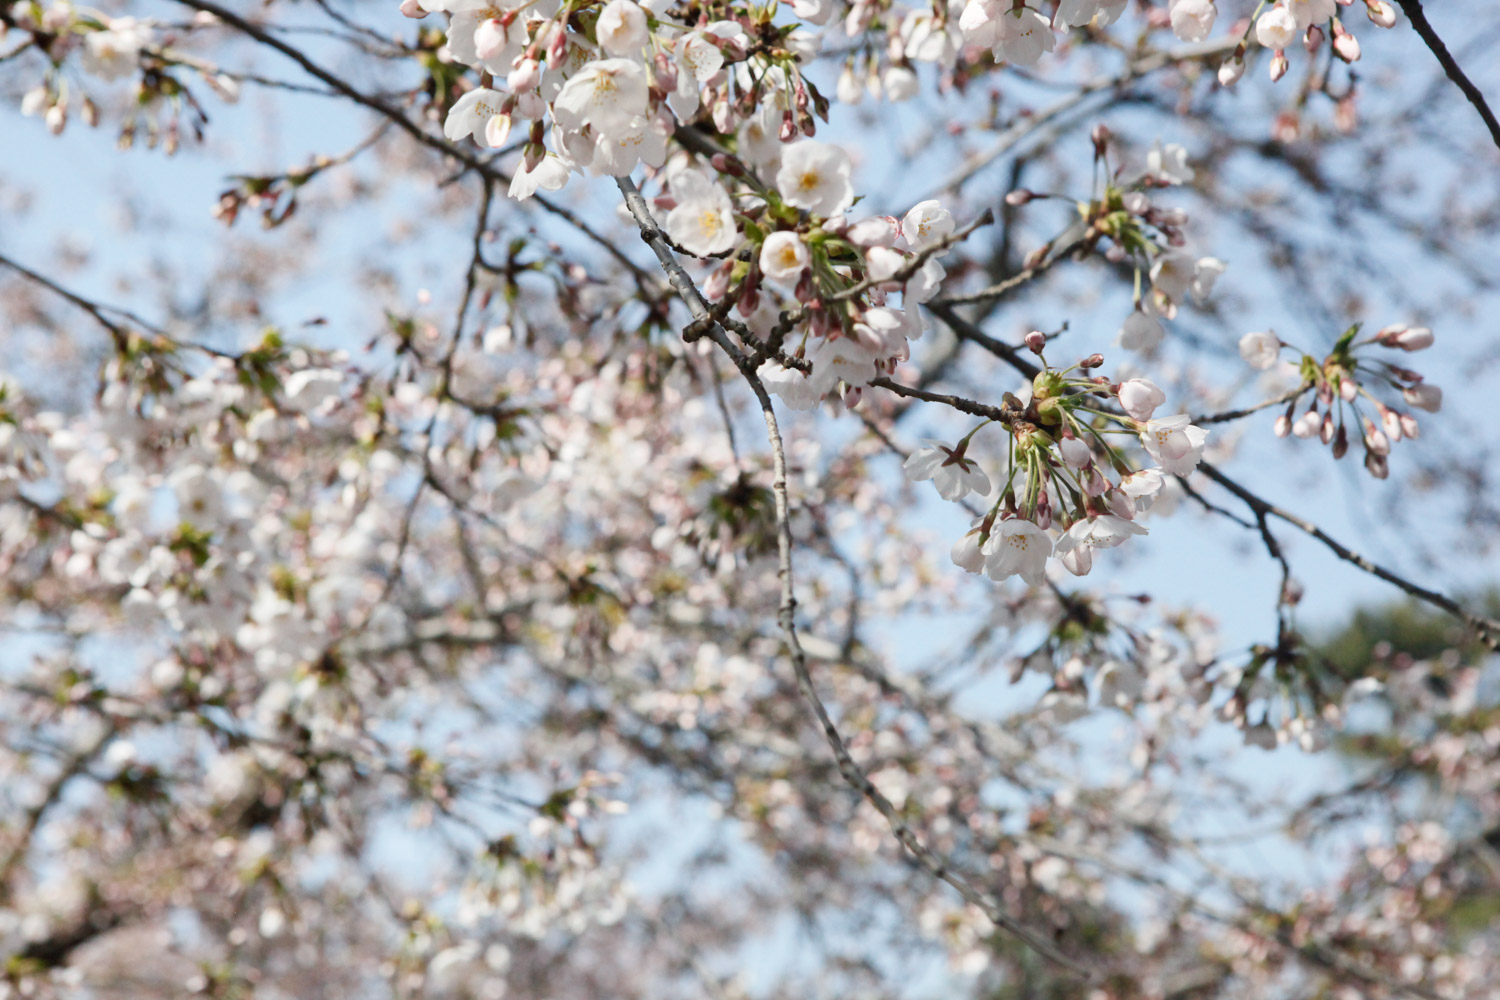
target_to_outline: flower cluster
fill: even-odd
[[[1017,574],[1033,586],[1043,583],[1049,558],[1055,556],[1075,576],[1091,571],[1094,549],[1112,548],[1148,530],[1136,520],[1150,508],[1169,476],[1188,475],[1199,463],[1208,433],[1184,415],[1156,418],[1155,411],[1166,400],[1162,389],[1146,379],[1132,378],[1117,382],[1087,373],[1104,364],[1097,353],[1062,371],[1046,367],[1034,377],[1028,401],[1009,393],[995,418],[983,422],[951,448],[935,441],[910,455],[903,468],[913,481],[932,480],[942,498],[958,502],[971,492],[994,500],[952,549],[953,562],[971,573],[983,572],[998,581]],[[1008,432],[1006,473],[999,491],[967,451],[976,433],[996,423]],[[1142,468],[1132,463],[1119,437],[1136,438],[1156,468]],[[1039,355],[1045,338],[1033,332],[1027,342]]]
[[[1039,3],[1016,3],[1011,0],[967,0],[959,19],[959,27],[967,44],[992,50],[994,59],[1024,66],[1034,66],[1043,54],[1055,49],[1055,31],[1095,23],[1104,26],[1114,22],[1126,8],[1125,0],[1062,0],[1051,19],[1041,12]]]
[[[1377,398],[1371,388],[1383,386],[1398,393],[1407,406],[1436,413],[1442,405],[1442,389],[1426,382],[1421,374],[1386,360],[1371,350],[1356,354],[1361,348],[1420,351],[1435,341],[1431,329],[1401,324],[1386,327],[1373,336],[1357,342],[1359,323],[1347,329],[1323,361],[1302,353],[1296,369],[1302,381],[1273,427],[1277,437],[1317,438],[1331,447],[1335,459],[1342,458],[1349,448],[1351,423],[1365,446],[1365,469],[1380,480],[1389,475],[1388,457],[1392,443],[1420,436],[1416,417]],[[1272,331],[1246,333],[1239,345],[1241,356],[1253,367],[1267,371],[1278,364],[1283,349],[1290,347]],[[1299,417],[1296,412],[1299,400],[1310,390],[1315,399]],[[1374,410],[1373,417],[1362,404]]]
[[[706,287],[711,299],[734,295],[734,309],[749,334],[776,346],[786,343],[793,356],[767,360],[758,372],[768,388],[794,409],[809,409],[842,384],[845,402],[853,406],[865,385],[909,358],[909,342],[922,336],[923,320],[917,306],[932,297],[946,274],[939,259],[956,235],[954,217],[934,200],[917,204],[900,220],[884,215],[850,223],[842,214],[852,200],[847,155],[835,147],[809,140],[785,147],[778,173],[784,195],[770,194],[746,225],[747,238],[755,246],[748,261],[731,260],[717,269]],[[686,214],[689,221],[705,216],[702,201]],[[682,206],[680,202],[667,217],[669,231]]]
[[[1290,68],[1286,50],[1300,39],[1309,52],[1317,51],[1327,34],[1331,34],[1334,55],[1348,64],[1360,59],[1360,46],[1338,15],[1338,6],[1351,6],[1353,0],[1277,0],[1271,4],[1261,3],[1253,20],[1247,22],[1244,36],[1231,55],[1219,68],[1219,81],[1225,86],[1231,86],[1243,76],[1248,42],[1252,35],[1257,43],[1274,54],[1268,69],[1272,80],[1279,81]],[[1168,17],[1173,32],[1183,41],[1196,42],[1206,39],[1212,31],[1218,12],[1215,0],[1169,0]],[[1395,22],[1395,8],[1386,0],[1363,0],[1370,21],[1382,28],[1391,28]]]
[[[510,187],[510,195],[521,200],[541,189],[559,190],[574,171],[624,177],[640,164],[661,168],[675,124],[706,116],[721,134],[732,135],[742,124],[780,141],[816,132],[813,112],[826,113],[827,102],[802,78],[797,65],[816,51],[817,39],[805,31],[788,31],[771,23],[769,12],[754,20],[717,20],[694,26],[674,20],[665,3],[611,0],[601,5],[561,4],[555,0],[531,4],[493,3],[488,0],[405,0],[401,10],[414,18],[441,11],[451,15],[445,52],[457,61],[481,71],[482,85],[463,94],[449,109],[443,131],[450,141],[472,136],[485,146],[502,147],[517,121],[528,123],[523,162]]]
[[[1153,200],[1152,191],[1188,184],[1196,176],[1182,145],[1156,143],[1139,159],[1122,156],[1109,181],[1098,183],[1091,199],[1076,201],[1079,219],[1073,226],[1032,254],[1033,263],[1055,250],[1073,247],[1102,248],[1102,255],[1113,263],[1134,262],[1136,273],[1135,308],[1120,328],[1115,345],[1149,357],[1155,353],[1165,334],[1164,320],[1175,319],[1180,306],[1190,300],[1202,306],[1228,265],[1216,257],[1199,255],[1189,250],[1185,231],[1189,216],[1180,209],[1163,206]],[[1105,174],[1115,142],[1110,130],[1101,125],[1092,132],[1097,179]],[[1038,199],[1063,198],[1067,196],[1020,189],[1007,194],[1009,204],[1017,207]]]

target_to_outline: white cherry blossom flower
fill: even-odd
[[[813,140],[804,140],[783,148],[781,165],[775,181],[786,203],[817,215],[834,216],[846,210],[853,203],[852,166],[849,155],[837,146]]]
[[[930,441],[927,446],[914,451],[903,464],[903,470],[907,478],[914,482],[932,480],[940,496],[945,500],[958,501],[971,492],[982,496],[988,493],[991,486],[989,478],[974,461],[937,441]]]
[[[1195,171],[1187,162],[1187,151],[1182,145],[1173,143],[1163,146],[1158,139],[1147,154],[1146,174],[1176,186],[1191,182],[1195,176]]]
[[[1186,475],[1194,470],[1201,458],[1208,431],[1191,424],[1190,416],[1180,414],[1175,416],[1147,421],[1140,434],[1144,446],[1153,459],[1168,473],[1175,475]]]
[[[1016,65],[1025,66],[1035,65],[1044,53],[1053,51],[1056,43],[1055,36],[1051,23],[1042,14],[1028,7],[1004,11],[999,19],[997,55]]]
[[[739,234],[734,220],[732,202],[722,186],[695,170],[685,170],[675,175],[671,182],[671,190],[678,203],[667,215],[665,222],[668,233],[683,249],[700,256],[707,256],[732,250],[738,240]]]
[[[1124,349],[1148,356],[1156,350],[1164,337],[1165,329],[1159,320],[1141,309],[1136,309],[1126,320],[1118,333],[1115,343]]]
[[[1140,421],[1149,421],[1156,408],[1165,402],[1165,393],[1154,383],[1145,379],[1136,378],[1121,382],[1118,394],[1121,406],[1133,419]]]
[[[530,170],[518,169],[513,176],[508,192],[510,197],[518,201],[523,201],[534,195],[537,190],[555,191],[560,189],[569,181],[570,169],[566,162],[556,155],[549,152]]]
[[[1165,477],[1160,469],[1141,469],[1124,476],[1121,481],[1120,490],[1134,501],[1137,512],[1145,512],[1149,510],[1153,501],[1165,486]]]
[[[877,375],[875,364],[877,355],[874,350],[850,337],[841,337],[819,340],[808,353],[807,359],[814,365],[810,380],[821,396],[832,389],[840,380],[856,387],[864,385]]]
[[[1175,35],[1182,41],[1191,42],[1201,41],[1207,38],[1211,31],[1217,15],[1217,10],[1213,0],[1171,0],[1168,11],[1171,27]]]
[[[487,128],[490,120],[503,114],[503,103],[508,96],[500,91],[484,88],[477,88],[463,94],[450,109],[444,123],[444,136],[451,141],[457,141],[472,135],[477,142],[487,135]]]
[[[1265,12],[1257,19],[1255,28],[1257,40],[1263,47],[1274,50],[1283,50],[1295,40],[1298,30],[1298,26],[1295,18],[1285,7],[1278,5]]]
[[[1239,352],[1243,360],[1252,367],[1261,370],[1267,370],[1275,365],[1280,355],[1281,342],[1273,331],[1247,333],[1239,340]]]
[[[609,58],[588,63],[565,83],[553,103],[554,122],[566,130],[579,131],[590,124],[599,135],[616,137],[634,134],[647,114],[649,95],[645,73],[640,63],[624,58]]]
[[[1310,26],[1325,24],[1337,14],[1336,0],[1283,0],[1299,31],[1306,31]]]
[[[787,406],[794,410],[803,411],[812,409],[819,403],[825,393],[814,386],[804,373],[794,368],[787,368],[773,360],[767,360],[756,372],[768,391],[780,397]]]
[[[774,281],[795,282],[811,261],[810,252],[799,234],[789,231],[778,231],[769,235],[763,244],[759,258],[760,269],[767,278]]]
[[[1072,27],[1081,27],[1090,23],[1098,12],[1100,0],[1060,0],[1053,22],[1055,27],[1060,30]]]
[[[1038,586],[1045,582],[1047,560],[1052,551],[1052,540],[1046,532],[1033,522],[1018,517],[996,521],[989,538],[982,547],[985,557],[985,573],[998,582],[1014,575],[1020,575],[1027,584]]]
[[[950,554],[953,563],[971,574],[978,574],[984,569],[985,561],[979,527],[983,519],[976,519],[972,528],[953,545]]]
[[[85,71],[106,81],[113,81],[132,74],[138,67],[141,50],[151,43],[152,35],[150,26],[131,17],[109,19],[106,29],[92,32],[85,36],[79,63]]]
[[[600,11],[596,25],[596,38],[600,46],[612,56],[626,56],[640,52],[648,42],[650,35],[646,14],[634,0],[610,0]]]
[[[951,213],[935,200],[930,199],[920,202],[911,208],[901,220],[901,233],[912,248],[919,251],[936,244],[951,235],[955,227],[955,221]]]

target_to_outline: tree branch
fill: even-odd
[[[1460,90],[1475,108],[1484,122],[1496,147],[1500,149],[1500,122],[1479,89],[1467,76],[1447,48],[1426,16],[1421,0],[1397,0],[1414,29],[1434,55],[1448,77]]]

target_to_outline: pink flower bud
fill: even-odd
[[[406,17],[414,19],[420,19],[425,17],[427,12],[420,4],[417,0],[403,0],[400,4],[400,11]]]
[[[1090,466],[1082,478],[1082,485],[1085,493],[1091,497],[1102,496],[1109,488],[1109,484],[1104,478],[1096,466]]]
[[[1318,434],[1322,422],[1317,409],[1310,409],[1292,425],[1292,432],[1294,436],[1304,439],[1310,438]]]
[[[1031,331],[1025,336],[1024,341],[1029,350],[1040,356],[1044,351],[1046,343],[1046,335],[1039,331]]]
[[[1381,426],[1385,433],[1392,443],[1398,442],[1403,438],[1403,433],[1399,413],[1382,405],[1378,408],[1381,416]]]
[[[1269,65],[1269,75],[1272,82],[1277,82],[1285,76],[1289,69],[1289,62],[1283,51],[1278,50],[1275,53]]]
[[[1120,489],[1112,488],[1105,496],[1106,503],[1112,513],[1125,520],[1134,520],[1137,512],[1135,501]]]
[[[1433,333],[1430,329],[1421,327],[1404,328],[1394,339],[1394,346],[1409,352],[1414,352],[1431,346],[1435,338]]]
[[[1021,206],[1026,204],[1035,197],[1033,193],[1025,189],[1016,189],[1006,194],[1004,199],[1007,205],[1016,206]]]
[[[1363,422],[1364,432],[1364,442],[1367,449],[1381,455],[1389,455],[1390,447],[1390,442],[1384,433],[1368,418],[1364,418]]]
[[[1288,415],[1282,414],[1277,418],[1273,427],[1273,433],[1278,438],[1286,438],[1290,433],[1292,429],[1292,420]]]
[[[1359,384],[1349,373],[1345,373],[1339,380],[1338,391],[1341,399],[1346,402],[1352,402],[1358,397]]]
[[[1076,438],[1063,438],[1058,444],[1060,454],[1065,464],[1074,469],[1082,469],[1089,465],[1092,460],[1092,452],[1087,444]]]
[[[1112,135],[1110,129],[1102,123],[1095,126],[1091,133],[1091,139],[1095,149],[1096,155],[1102,155]]]
[[[1335,434],[1335,425],[1331,413],[1324,415],[1320,428],[1320,439],[1323,444],[1330,444],[1334,438]]]
[[[517,93],[530,90],[538,84],[541,75],[539,62],[535,59],[523,56],[518,58],[507,78],[507,85],[511,91]]]
[[[491,18],[481,23],[474,33],[475,52],[481,60],[488,60],[502,51],[507,43],[506,30],[504,24],[497,18]]]
[[[720,300],[727,293],[733,268],[732,260],[712,271],[704,283],[703,289],[705,297],[712,301]]]
[[[1420,430],[1418,422],[1415,417],[1409,414],[1403,413],[1398,416],[1404,437],[1409,440],[1417,440],[1420,436]]]
[[[1351,34],[1341,28],[1336,31],[1333,46],[1335,54],[1346,63],[1353,63],[1359,60],[1361,56],[1361,50],[1357,39]]]
[[[1428,412],[1437,412],[1441,409],[1442,401],[1442,391],[1439,387],[1425,383],[1420,383],[1403,390],[1402,395],[1406,402],[1410,405]]]
[[[1308,52],[1315,52],[1322,44],[1324,37],[1324,33],[1316,24],[1308,28],[1304,36],[1304,45]]]
[[[842,392],[842,398],[846,408],[852,409],[858,406],[862,398],[863,388],[862,386],[844,384]]]
[[[1367,14],[1373,23],[1382,28],[1390,28],[1394,26],[1396,20],[1395,9],[1383,0],[1366,0]]]
[[[1226,87],[1231,87],[1241,79],[1245,71],[1246,65],[1243,59],[1236,56],[1225,60],[1218,69],[1218,79],[1221,86]]]
[[[1389,474],[1388,458],[1373,451],[1366,451],[1364,465],[1374,478],[1383,480],[1387,478]]]
[[[1340,425],[1332,443],[1332,457],[1336,460],[1341,459],[1347,452],[1349,444],[1347,432],[1344,425]]]

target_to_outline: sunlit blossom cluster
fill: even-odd
[[[909,480],[931,480],[944,500],[958,501],[973,493],[988,501],[988,508],[952,549],[953,562],[968,571],[1000,580],[1016,575],[1034,586],[1043,584],[1053,555],[1069,572],[1082,577],[1092,570],[1094,550],[1114,547],[1148,530],[1137,518],[1148,511],[1169,477],[1189,475],[1201,459],[1208,433],[1181,414],[1158,419],[1154,413],[1167,399],[1161,389],[1147,379],[1133,378],[1116,383],[1086,373],[1104,363],[1097,354],[1063,370],[1045,369],[1034,378],[1027,403],[1010,393],[998,418],[980,425],[951,448],[937,441],[911,454],[903,466]],[[1007,435],[1005,479],[994,481],[966,451],[975,435],[995,424]],[[1131,459],[1133,438],[1156,467],[1139,467]],[[1043,337],[1033,333],[1039,354]]]
[[[1388,477],[1390,445],[1405,439],[1416,440],[1421,430],[1412,412],[1393,406],[1377,395],[1397,395],[1410,408],[1434,413],[1440,411],[1443,395],[1441,388],[1425,381],[1421,374],[1391,361],[1389,351],[1414,352],[1427,348],[1435,341],[1431,329],[1404,324],[1388,325],[1373,336],[1357,340],[1361,327],[1357,324],[1344,333],[1323,361],[1302,353],[1294,369],[1302,382],[1273,426],[1276,437],[1316,438],[1330,447],[1336,460],[1347,453],[1352,437],[1364,444],[1364,467],[1378,480]],[[1290,348],[1271,330],[1247,333],[1238,344],[1242,358],[1256,369],[1269,370],[1279,365],[1283,349]],[[1301,400],[1309,391],[1314,399],[1299,413]]]

